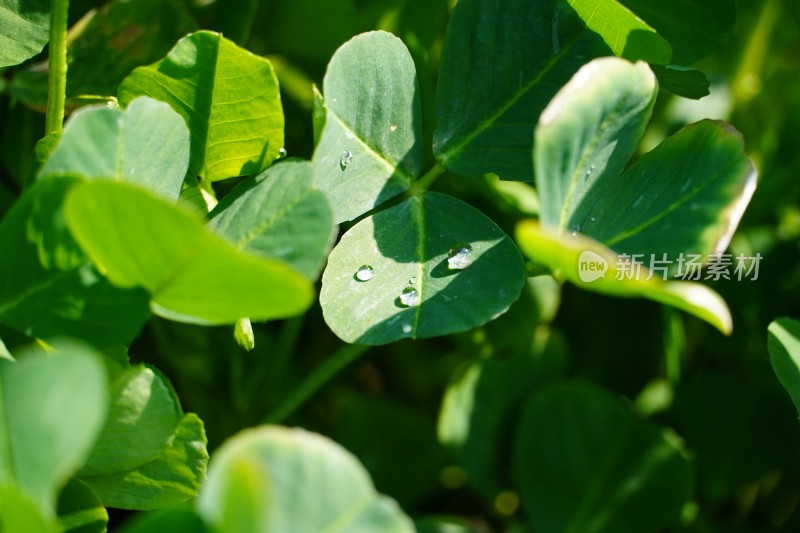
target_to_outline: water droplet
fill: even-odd
[[[590,218],[590,222],[594,222],[596,221],[596,217],[595,216],[591,216]]]
[[[419,295],[416,289],[411,287],[404,288],[399,297],[402,304],[407,307],[411,307],[416,306],[419,302]]]
[[[391,132],[395,132],[397,130],[398,126],[395,124],[391,124],[390,126],[390,130]]]
[[[569,234],[573,237],[576,237],[577,235],[577,231],[573,231]]]
[[[594,167],[592,166],[586,170],[586,175],[589,176],[592,174],[593,170]]]
[[[356,279],[360,281],[367,281],[371,280],[374,276],[374,272],[373,268],[369,265],[362,265],[357,271],[355,275]]]
[[[472,255],[473,250],[470,244],[464,243],[459,243],[450,248],[448,252],[448,258],[447,260],[449,269],[454,270],[461,270],[465,269],[471,265],[474,259]]]
[[[282,159],[287,157],[287,151],[284,147],[280,148],[278,156],[278,159]]]
[[[411,277],[409,280],[409,284],[415,284],[417,282],[417,278],[415,277]]]
[[[411,325],[406,323],[402,325],[402,329],[403,333],[407,334],[411,332],[412,331],[412,327]]]
[[[343,171],[352,161],[353,157],[353,156],[352,152],[348,151],[349,150],[344,150],[341,155],[340,161],[340,165]]]

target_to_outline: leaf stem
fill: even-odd
[[[332,354],[316,368],[276,407],[266,416],[263,423],[272,424],[277,424],[281,423],[299,408],[302,404],[306,402],[341,371],[351,364],[371,347],[365,345],[349,344],[342,347]]]
[[[67,68],[67,33],[69,0],[52,0],[51,7],[49,57],[48,95],[45,135],[60,134],[62,130],[65,111]]]
[[[435,165],[418,180],[412,184],[409,193],[414,196],[419,195],[427,191],[438,178],[444,173],[445,169],[437,162]]]

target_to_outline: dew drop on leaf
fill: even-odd
[[[355,274],[355,278],[359,281],[367,281],[371,280],[374,276],[374,270],[372,266],[368,265],[362,265]]]
[[[398,126],[396,124],[392,124],[391,126],[390,124],[390,131],[392,132],[396,131]]]
[[[344,150],[341,155],[340,161],[340,165],[343,171],[352,161],[353,157],[353,156],[352,152],[348,151],[349,150]]]
[[[402,325],[402,329],[403,333],[407,334],[411,332],[412,330],[412,326],[409,324],[407,323]]]
[[[416,289],[412,287],[405,287],[402,291],[399,297],[400,301],[403,305],[407,307],[411,307],[416,306],[419,302],[419,295]]]
[[[415,277],[411,277],[409,280],[409,284],[415,284],[417,280],[417,278]]]
[[[447,261],[449,269],[454,270],[461,270],[465,269],[471,265],[474,259],[472,254],[473,250],[470,244],[463,243],[459,243],[450,248]]]
[[[278,159],[282,159],[286,158],[287,154],[287,151],[284,147],[280,148],[278,156]]]

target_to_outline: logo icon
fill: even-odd
[[[609,266],[606,260],[601,256],[595,252],[588,250],[584,250],[579,257],[578,272],[580,280],[586,283],[592,282],[605,276]]]

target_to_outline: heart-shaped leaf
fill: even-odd
[[[516,235],[518,243],[525,254],[536,262],[548,267],[557,278],[568,281],[584,289],[619,297],[642,297],[677,308],[701,318],[727,335],[732,331],[732,319],[726,303],[716,292],[699,283],[684,281],[663,281],[663,275],[648,271],[645,266],[635,267],[621,259],[619,255],[601,244],[581,234],[572,235],[543,227],[534,221],[524,221],[518,225]],[[636,267],[639,272],[631,272]]]
[[[283,142],[284,120],[277,79],[269,61],[240,48],[217,33],[201,31],[189,35],[180,41],[164,59],[150,66],[137,68],[121,84],[118,95],[120,103],[127,106],[136,96],[146,95],[167,103],[185,119],[191,133],[191,167],[194,172],[210,182],[236,176],[257,174],[279,157]]]
[[[412,198],[361,221],[345,233],[330,255],[322,280],[320,299],[326,321],[333,331],[345,341],[366,344],[385,344],[404,338],[427,338],[470,329],[485,323],[506,311],[519,296],[524,281],[524,269],[520,254],[513,242],[490,220],[477,210],[459,200],[442,194],[429,192]]]
[[[16,65],[40,53],[49,40],[50,2],[43,0],[0,0],[0,27],[2,31],[0,35],[0,68]]]
[[[326,195],[313,187],[313,172],[310,164],[300,160],[288,160],[273,166],[260,175],[242,182],[223,198],[210,215],[209,227],[221,235],[239,249],[267,257],[281,258],[310,279],[316,278],[332,245],[336,229],[333,224],[331,210]]]
[[[244,316],[259,320],[291,316],[302,312],[310,305],[313,293],[309,282],[300,274],[282,262],[248,255],[236,250],[207,229],[200,219],[132,185],[104,180],[87,183],[75,188],[67,198],[65,209],[67,223],[76,239],[91,258],[113,283],[125,287],[141,286],[150,291],[152,307],[165,317],[183,321],[220,324],[233,323]]]
[[[567,0],[569,4],[578,14],[589,29],[599,34],[616,55],[633,61],[640,60],[663,65],[668,64],[672,54],[672,50],[669,43],[627,8],[615,0]]]
[[[663,430],[636,418],[619,399],[596,387],[573,384],[555,384],[533,395],[523,410],[514,444],[513,471],[519,486],[523,505],[532,523],[543,533],[642,533],[662,531],[679,520],[682,507],[692,495],[692,469],[683,452]]]
[[[410,519],[404,515],[395,502],[376,493],[368,474],[354,456],[326,438],[303,431],[268,426],[240,433],[222,446],[215,454],[210,466],[208,479],[197,502],[198,512],[220,533],[254,532],[259,533],[314,533],[322,531],[346,531],[354,533],[369,533],[376,532],[395,533],[415,531]]]
[[[422,158],[421,143],[421,110],[414,62],[401,40],[385,32],[369,32],[355,37],[339,48],[330,61],[323,83],[325,114],[324,126],[312,160],[317,186],[329,195],[336,223],[355,218],[408,189],[411,182],[419,174]]]
[[[94,269],[67,229],[63,217],[62,207],[66,193],[79,181],[72,178],[50,178],[37,184],[25,193],[0,224],[0,280],[0,321],[29,335],[47,340],[66,335],[103,348],[130,344],[149,315],[147,292],[139,289],[121,289],[113,286]]]
[[[534,126],[540,114],[557,90],[588,60],[612,53],[600,36],[589,30],[571,7],[561,0],[502,0],[488,3],[482,0],[460,0],[452,12],[442,53],[436,102],[437,129],[434,135],[434,153],[442,165],[451,172],[467,176],[478,176],[493,172],[503,179],[530,181],[533,174],[530,156]]]
[[[189,164],[190,142],[189,132],[183,119],[165,103],[146,97],[141,97],[132,101],[126,110],[104,107],[88,107],[77,111],[66,124],[60,141],[39,172],[40,179],[51,176],[79,176],[89,179],[110,179],[135,183],[171,200],[177,200]]]

